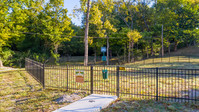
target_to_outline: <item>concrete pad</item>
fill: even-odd
[[[106,95],[92,94],[82,99],[68,105],[59,109],[58,109],[53,112],[98,112],[102,109],[107,107],[110,104],[117,99],[117,96]]]

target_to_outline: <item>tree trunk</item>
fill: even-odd
[[[109,65],[109,37],[107,37],[107,65]]]
[[[96,64],[97,56],[97,51],[95,46],[94,53],[94,64]]]
[[[129,45],[128,58],[128,62],[130,62],[131,56],[131,42],[129,40]]]
[[[3,63],[0,57],[0,67],[3,67]]]
[[[126,62],[126,46],[124,46],[124,57],[123,61]]]
[[[131,43],[132,51],[131,55],[132,54],[131,62],[134,62],[134,54],[133,50],[134,42]]]
[[[55,45],[55,48],[54,53],[57,54],[58,54],[58,45]]]
[[[152,36],[151,45],[151,56],[155,55],[154,54],[153,47],[153,38]]]
[[[174,47],[174,51],[177,51],[178,42],[176,40]]]
[[[168,50],[169,55],[170,53],[170,45],[169,43]]]
[[[89,24],[89,20],[90,6],[90,0],[88,0],[87,5],[87,9],[86,20],[85,33],[85,40],[84,38],[85,45],[85,49],[84,62],[84,66],[87,66],[88,64],[88,36]]]
[[[164,56],[164,50],[163,37],[163,24],[162,27],[162,37],[161,35],[162,41],[162,48],[161,51],[162,49],[161,53],[162,51],[161,56]]]
[[[148,47],[147,48],[147,58],[149,58]]]

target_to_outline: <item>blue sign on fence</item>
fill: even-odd
[[[101,47],[101,52],[106,52],[106,47]]]

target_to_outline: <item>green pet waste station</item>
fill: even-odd
[[[102,70],[103,79],[108,79],[108,70],[104,69],[106,70]]]

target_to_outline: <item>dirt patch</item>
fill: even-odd
[[[64,95],[59,98],[56,100],[54,100],[58,103],[66,103],[64,102],[71,103],[81,99],[81,96],[80,96],[76,94],[71,94],[73,95]]]
[[[183,97],[191,99],[196,99],[194,98],[198,99],[197,98],[199,99],[199,90],[195,89],[193,89],[186,91],[182,91],[181,93]]]

